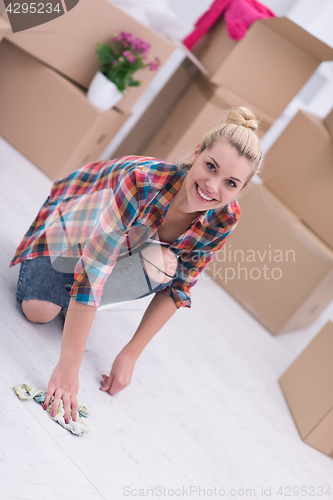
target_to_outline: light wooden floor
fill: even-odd
[[[51,420],[35,401],[20,402],[12,390],[13,385],[25,382],[44,390],[59,355],[62,327],[61,315],[46,325],[32,324],[23,317],[15,298],[19,266],[9,269],[9,263],[18,245],[49,193],[52,181],[6,142],[0,138],[1,278],[0,428],[0,499],[33,500],[118,499],[135,496],[143,498],[221,498],[225,489],[225,496],[263,498],[262,489],[272,487],[270,499],[282,498],[276,493],[279,486],[328,486],[333,470],[333,460],[302,442],[277,381],[279,377],[333,314],[333,305],[308,329],[273,337],[219,286],[205,274],[194,289],[192,310],[181,309],[148,345],[137,363],[131,385],[113,397],[99,391],[101,374],[110,370],[114,358],[133,334],[150,298],[96,313],[91,333],[92,347],[85,353],[80,375],[79,401],[90,408],[91,433],[81,437],[73,436]],[[147,488],[156,488],[153,495]],[[251,495],[246,489],[254,489]]]

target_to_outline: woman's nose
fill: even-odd
[[[218,192],[218,186],[216,182],[209,180],[208,182],[207,180],[205,187],[208,192],[208,193],[212,195],[212,197],[215,197],[214,194],[215,196]]]

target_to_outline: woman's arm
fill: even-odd
[[[178,308],[172,298],[163,294],[157,293],[146,310],[138,328],[133,337],[117,356],[114,362],[109,376],[103,375],[103,379],[101,390],[109,392],[112,396],[130,384],[135,363],[145,347],[149,342],[171,317]]]
[[[66,423],[68,423],[70,408],[72,411],[72,419],[76,422],[78,405],[76,397],[79,387],[79,371],[83,356],[85,346],[88,335],[91,328],[96,311],[96,307],[86,305],[71,299],[69,305],[64,326],[61,347],[61,353],[59,361],[53,372],[48,385],[47,393],[44,404],[46,410],[53,394],[54,396],[54,401],[52,405],[51,416],[55,416],[61,398],[64,403],[64,418]]]
[[[170,319],[177,309],[175,302],[171,297],[157,293],[146,310],[138,328],[130,342],[125,346],[127,351],[137,360],[144,348],[155,335],[166,323]]]

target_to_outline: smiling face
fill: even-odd
[[[199,146],[191,158],[192,166],[185,178],[183,185],[183,193],[186,199],[187,211],[194,212],[198,212],[225,207],[231,200],[235,198],[249,177],[253,172],[253,167],[251,163],[247,158],[240,156],[235,147],[222,140],[199,154]]]

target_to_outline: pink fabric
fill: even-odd
[[[255,20],[265,18],[277,16],[270,9],[260,3],[256,0],[215,0],[209,9],[196,22],[194,31],[183,39],[184,44],[190,51],[199,40],[219,19],[223,15],[226,22],[228,35],[235,40],[239,40],[244,37],[248,28]]]

